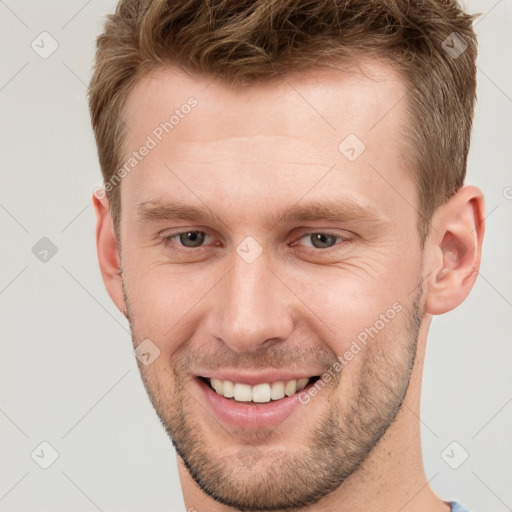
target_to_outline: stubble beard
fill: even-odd
[[[400,410],[408,388],[415,357],[422,316],[420,309],[422,291],[421,286],[410,308],[403,308],[405,318],[401,327],[384,337],[383,333],[368,343],[355,392],[341,404],[336,398],[337,387],[343,384],[343,373],[322,390],[330,407],[311,426],[296,452],[273,451],[266,446],[275,436],[275,431],[269,435],[264,433],[243,449],[249,450],[249,458],[245,460],[235,454],[217,457],[192,410],[202,410],[196,399],[185,389],[186,366],[179,360],[169,372],[173,377],[171,389],[166,389],[149,369],[139,364],[142,379],[151,401],[178,454],[192,477],[204,493],[220,503],[244,511],[281,511],[301,509],[315,503],[338,488],[350,476],[355,473],[391,425]],[[125,297],[134,345],[143,341],[135,336],[138,331],[132,323],[127,293]],[[251,463],[250,450],[254,450],[256,460]],[[394,349],[390,358],[389,343]],[[240,442],[238,438],[233,438],[233,445]]]

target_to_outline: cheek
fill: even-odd
[[[146,261],[141,257],[126,261],[123,267],[123,276],[129,304],[129,310],[131,326],[137,341],[148,338],[155,342],[164,355],[170,355],[181,342],[189,336],[193,329],[193,324],[197,322],[197,315],[202,300],[215,283],[215,275],[211,272],[202,272],[182,267],[156,262]]]
[[[338,387],[343,396],[351,396],[359,387],[362,376],[362,367],[367,364],[377,365],[376,361],[392,361],[395,354],[401,353],[407,344],[405,328],[408,322],[408,315],[414,295],[409,293],[416,283],[415,273],[403,274],[400,281],[383,272],[374,275],[339,271],[322,280],[325,286],[311,286],[304,290],[304,302],[309,305],[315,314],[307,313],[310,320],[310,328],[320,335],[323,341],[336,355],[338,364],[331,366],[333,373],[342,379],[343,385]]]
[[[398,279],[382,268],[373,268],[371,272],[359,268],[318,269],[317,276],[312,272],[306,277],[296,275],[287,282],[296,290],[304,304],[301,308],[303,315],[309,318],[326,340],[332,340],[332,349],[338,354],[348,349],[351,342],[358,337],[364,341],[366,329],[376,325],[378,330],[387,330],[389,324],[397,324],[396,318],[405,305],[410,302],[412,296],[411,292],[417,284],[416,273],[410,272],[408,276],[404,271]]]
[[[399,261],[385,250],[371,258],[361,258],[365,263],[356,261],[338,266],[327,266],[308,264],[297,266],[283,264],[274,266],[286,285],[274,289],[276,307],[292,312],[328,345],[336,355],[343,355],[355,340],[364,343],[375,329],[384,333],[394,328],[398,322],[390,318],[398,308],[410,302],[418,276],[412,264],[401,266]],[[228,307],[222,303],[227,297],[226,292],[221,294],[220,289],[226,286],[222,279],[233,279],[233,274],[226,274],[230,268],[220,262],[210,262],[177,265],[149,259],[146,251],[132,251],[122,267],[130,308],[130,320],[137,340],[148,338],[156,343],[167,361],[177,353],[197,331],[207,327],[207,319],[217,308]],[[206,340],[210,333],[203,332]]]

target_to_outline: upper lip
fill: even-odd
[[[303,372],[305,371],[284,371],[268,370],[255,372],[243,371],[244,370],[223,370],[198,372],[196,376],[206,378],[212,378],[224,381],[230,381],[236,383],[244,383],[252,386],[263,383],[272,383],[280,381],[287,381],[304,378],[310,378],[321,375],[322,371]]]

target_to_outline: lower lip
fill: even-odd
[[[203,396],[210,409],[214,412],[215,416],[228,426],[247,430],[267,428],[274,428],[282,422],[296,409],[303,404],[299,400],[299,394],[307,390],[311,383],[298,393],[282,399],[259,404],[238,402],[232,399],[228,399],[218,394],[199,378],[194,379],[198,384],[201,390]]]

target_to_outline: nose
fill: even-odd
[[[255,261],[248,263],[238,256],[234,254],[234,263],[232,268],[224,278],[218,287],[213,308],[210,312],[210,335],[222,341],[234,351],[241,352],[250,352],[258,349],[265,345],[274,344],[287,339],[293,330],[294,324],[292,309],[293,294],[268,266],[268,260],[262,255]]]

